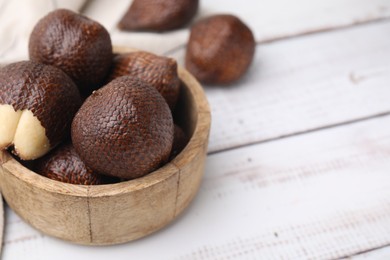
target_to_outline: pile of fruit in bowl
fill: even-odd
[[[210,126],[210,111],[201,86],[191,74],[177,65],[175,60],[142,51],[127,50],[114,51],[107,30],[97,22],[68,10],[60,9],[50,13],[38,22],[31,34],[29,44],[29,60],[12,63],[0,69],[0,184],[2,193],[8,204],[24,219],[38,229],[50,235],[81,244],[112,244],[130,241],[160,229],[174,219],[189,203],[196,194],[202,177]]]

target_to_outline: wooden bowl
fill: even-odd
[[[0,151],[0,186],[3,196],[10,207],[22,218],[36,228],[46,234],[76,243],[88,245],[105,245],[123,243],[140,238],[158,230],[165,226],[177,217],[189,204],[197,192],[202,178],[207,149],[210,125],[210,110],[202,88],[196,80],[185,69],[178,67],[179,76],[183,84],[175,115],[191,138],[184,150],[171,161],[159,169],[141,178],[115,184],[90,186],[76,185],[55,181],[39,175],[23,166],[5,151]],[[117,51],[130,51],[120,47]]]

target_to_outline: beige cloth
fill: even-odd
[[[116,25],[131,4],[131,0],[95,0],[91,1],[83,0],[17,0],[13,1],[7,0],[0,0],[0,65],[20,60],[28,59],[28,42],[29,36],[33,28],[37,21],[49,12],[57,8],[67,8],[79,12],[84,5],[83,14],[99,22],[110,32],[113,45],[126,46],[153,52],[157,54],[167,54],[171,50],[186,43],[189,35],[189,25],[185,28],[168,32],[161,33],[143,32],[126,32],[118,30]]]
[[[30,33],[37,21],[49,12],[57,8],[65,8],[76,11],[79,11],[86,1],[87,0],[18,0],[14,1],[8,0],[0,0],[0,36],[1,34],[0,43],[0,64],[8,63],[15,61],[28,59],[28,41]]]
[[[166,32],[159,33],[153,32],[132,32],[120,31],[117,27],[118,22],[126,12],[132,1],[130,0],[117,0],[113,1],[109,0],[95,0],[89,2],[83,13],[85,15],[101,23],[110,33],[113,45],[125,46],[140,49],[162,55],[165,54],[171,50],[186,43],[189,35],[189,24],[184,28]]]

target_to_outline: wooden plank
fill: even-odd
[[[258,42],[264,42],[327,30],[383,19],[390,17],[390,2],[386,0],[329,0],[325,1],[301,0],[292,1],[288,0],[262,1],[257,0],[247,1],[238,6],[236,0],[215,0],[211,1],[201,1],[201,7],[195,21],[212,14],[229,13],[237,15],[251,27]],[[124,0],[117,0],[113,5],[111,1],[90,1],[84,10],[85,14],[100,22],[110,31],[114,44],[119,45],[125,45],[154,52],[161,54],[185,43],[188,38],[188,26],[183,29],[159,34],[153,33],[141,33],[121,32],[115,26],[127,9],[130,1]]]
[[[390,37],[382,37],[390,33],[390,22],[379,23],[361,26],[347,30],[341,30],[257,46],[255,59],[248,73],[240,82],[229,87],[204,87],[212,109],[212,124],[209,151],[214,152],[254,143],[342,123],[346,121],[355,120],[390,111],[390,90],[389,86],[390,78],[390,48]],[[184,50],[183,49],[172,55],[183,63]]]
[[[122,256],[130,256],[135,259],[326,259],[337,258],[390,244],[390,177],[388,169],[390,169],[390,115],[350,125],[321,131],[208,156],[205,177],[198,195],[186,212],[175,222],[160,232],[129,244],[100,248],[83,247],[74,245],[34,233],[24,222],[17,222],[18,218],[7,208],[7,224],[4,243],[3,259],[24,259],[32,255],[36,259],[68,259],[70,253],[74,259],[92,258],[96,260]],[[26,236],[31,238],[23,240]]]
[[[373,0],[369,1],[361,0],[329,0],[325,1],[317,0],[299,0],[293,1],[285,0],[263,1],[265,0],[246,1],[238,8],[236,0],[216,0],[205,3],[202,7],[201,17],[207,16],[219,13],[232,13],[243,19],[254,31],[255,37],[259,42],[269,41],[299,35],[320,31],[329,30],[341,27],[349,26],[385,18],[390,17],[390,3],[386,0]]]

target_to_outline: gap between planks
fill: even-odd
[[[317,132],[334,128],[339,127],[341,127],[362,122],[364,121],[373,120],[378,118],[390,116],[390,111],[386,111],[388,112],[385,112],[369,116],[355,119],[352,119],[344,122],[327,125],[302,131],[300,131],[272,138],[262,140],[244,144],[234,146],[227,148],[222,149],[209,152],[208,151],[208,155],[211,155],[225,152],[250,146],[281,140],[310,133]]]
[[[365,250],[341,257],[339,258],[335,258],[335,260],[346,260],[350,259],[353,260],[353,257],[355,257],[363,255],[368,253],[372,253],[378,250],[383,249],[387,247],[389,247],[390,249],[390,244],[387,243],[387,244],[366,250]]]
[[[354,22],[350,24],[344,24],[336,26],[324,27],[305,31],[299,32],[295,34],[288,34],[284,36],[280,36],[273,38],[272,38],[256,41],[256,44],[267,44],[280,41],[286,40],[303,37],[318,34],[331,32],[341,30],[347,30],[355,27],[360,26],[385,22],[390,20],[390,18],[388,17],[381,17],[371,20],[364,20],[360,21],[360,20]]]

